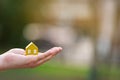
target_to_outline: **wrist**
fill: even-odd
[[[3,55],[0,55],[0,71],[6,70],[5,69],[4,64]]]

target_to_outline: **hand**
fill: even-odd
[[[49,50],[44,53],[40,53],[37,55],[29,55],[25,56],[25,50],[24,49],[20,49],[18,48],[12,49],[1,55],[0,56],[0,70],[12,69],[19,68],[33,68],[39,66],[52,58],[62,50],[62,48],[60,47],[55,47]]]

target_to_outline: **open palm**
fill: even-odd
[[[44,63],[49,60],[61,51],[63,49],[60,47],[55,47],[49,50],[44,53],[40,53],[37,55],[29,55],[25,56],[25,50],[24,49],[20,49],[18,48],[12,49],[1,55],[0,56],[1,61],[0,62],[1,65],[0,66],[3,66],[1,67],[0,67],[3,71],[3,69],[7,69],[22,68],[33,68],[38,66]]]

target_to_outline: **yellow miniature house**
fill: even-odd
[[[26,48],[26,55],[38,55],[38,48],[32,41]]]

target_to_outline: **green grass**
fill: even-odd
[[[99,69],[99,72],[100,76],[104,78],[105,77],[110,79],[111,80],[120,80],[120,76],[119,78],[120,74],[120,69],[116,67],[117,68],[112,68],[109,66],[103,66],[105,65],[101,66]]]
[[[88,79],[87,76],[88,78],[90,71],[89,73],[89,69],[85,68],[74,67],[66,66],[62,64],[59,64],[55,62],[50,62],[48,63],[47,63],[39,67],[32,69],[23,69],[11,70],[0,72],[0,76],[1,80],[35,80],[33,79],[38,80],[84,80]],[[119,80],[119,78],[120,70],[118,69],[112,69],[110,72],[110,69],[106,66],[102,67],[100,67],[99,70],[99,78],[101,78],[101,80],[107,79],[107,80],[111,79],[109,80]]]
[[[20,80],[34,80],[31,78],[34,78],[36,80],[42,80],[40,79],[47,80],[52,80],[56,79],[57,80],[61,79],[64,80],[69,80],[67,79],[72,80],[85,80],[86,76],[87,76],[89,71],[87,70],[89,69],[82,68],[70,67],[62,65],[63,64],[54,63],[48,62],[50,63],[47,63],[39,67],[32,69],[23,69],[11,70],[0,72],[0,76],[2,80],[17,80],[15,79]]]
[[[65,66],[61,64],[51,63],[46,63],[48,64],[44,64],[43,66],[33,69],[33,73],[34,72],[42,73],[43,76],[44,74],[47,75],[51,75],[52,76],[53,75],[63,77],[71,77],[69,76],[76,77],[77,76],[86,77],[88,72],[90,71],[86,68],[82,68],[70,67]]]

